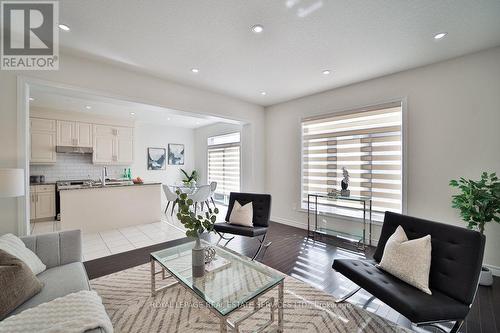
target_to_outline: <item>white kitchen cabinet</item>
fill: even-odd
[[[36,218],[36,187],[34,186],[30,186],[30,220],[32,220]]]
[[[79,122],[57,120],[57,145],[60,146],[87,147],[92,147],[93,142],[92,137],[92,124]]]
[[[76,126],[75,122],[69,121],[57,121],[57,145],[60,146],[75,146],[76,144],[75,140],[76,138]]]
[[[56,163],[56,120],[51,120],[36,118],[30,118],[30,164],[51,164]]]
[[[94,147],[93,162],[94,164],[115,165],[130,165],[133,161],[133,128],[102,125],[94,125]]]
[[[55,217],[56,213],[55,212],[55,192],[43,192],[41,193],[37,193],[36,214],[36,219],[44,218],[48,218]]]
[[[32,117],[31,119],[30,117],[30,130],[37,131],[52,132],[56,133],[56,121],[54,120],[45,119],[41,118],[36,118]]]
[[[113,154],[114,149],[114,145],[115,139],[113,136],[97,136],[96,134],[94,141],[95,142],[94,146],[93,161],[94,164],[110,164],[113,160],[114,152]]]
[[[123,165],[128,165],[133,163],[133,136],[126,131],[120,131],[120,133],[117,137],[115,141],[115,163]],[[126,134],[121,134],[122,132],[126,132]]]
[[[55,197],[55,185],[35,185],[30,187],[30,219],[42,219],[53,218],[56,216]]]
[[[76,125],[77,132],[78,146],[81,147],[91,147],[93,146],[93,142],[92,138],[93,136],[92,132],[93,132],[92,124],[86,123],[77,122]]]

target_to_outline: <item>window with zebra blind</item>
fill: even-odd
[[[340,190],[343,177],[342,168],[346,167],[350,176],[349,188],[351,196],[366,196],[372,198],[373,220],[382,220],[384,211],[402,212],[403,178],[402,165],[403,160],[402,151],[402,107],[401,102],[397,102],[337,114],[304,119],[302,123],[301,202],[301,208],[307,209],[307,194],[326,194],[333,189]],[[353,201],[334,200],[318,198],[318,212],[323,213],[329,213],[361,218],[363,214],[363,205]]]
[[[217,182],[217,187],[214,195],[214,199],[228,205],[230,192],[240,192],[240,133],[238,132],[208,138],[208,179],[209,183],[213,181]]]

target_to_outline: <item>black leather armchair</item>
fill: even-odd
[[[214,226],[215,231],[220,235],[219,243],[223,239],[227,241],[225,245],[226,245],[235,237],[227,238],[223,235],[228,234],[250,237],[263,237],[258,241],[260,242],[259,247],[252,259],[253,260],[257,257],[263,246],[268,247],[271,243],[264,244],[266,237],[269,223],[271,204],[271,196],[267,194],[241,193],[230,192],[229,205],[224,223],[216,223]],[[252,202],[253,210],[253,227],[249,227],[237,225],[233,225],[228,223],[234,204],[236,200],[242,205]]]
[[[338,302],[344,301],[362,288],[403,315],[418,326],[433,325],[440,322],[455,322],[450,332],[458,332],[473,302],[478,285],[484,251],[485,237],[478,232],[446,224],[438,223],[394,213],[386,212],[381,234],[373,260],[336,259],[333,263],[333,268],[354,282],[360,287],[342,298]],[[430,234],[432,245],[432,256],[429,285],[433,295],[427,294],[374,266],[381,260],[386,242],[396,229],[398,225],[402,226],[410,240]]]

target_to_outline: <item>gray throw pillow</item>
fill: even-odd
[[[3,250],[0,250],[0,320],[4,319],[7,315],[20,305],[41,291],[43,285],[34,274],[32,271],[23,261]]]

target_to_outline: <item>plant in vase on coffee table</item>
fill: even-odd
[[[192,271],[194,277],[200,277],[204,275],[205,271],[205,255],[207,251],[207,248],[202,246],[199,236],[205,232],[210,232],[214,231],[214,225],[217,219],[217,215],[219,212],[218,207],[212,210],[209,206],[207,212],[202,212],[198,215],[195,214],[191,208],[194,204],[193,200],[189,198],[186,193],[182,193],[178,189],[176,193],[178,197],[179,212],[177,213],[177,217],[186,229],[186,236],[193,238],[195,241],[195,245],[192,250]],[[208,253],[213,253],[213,251],[209,249]]]

